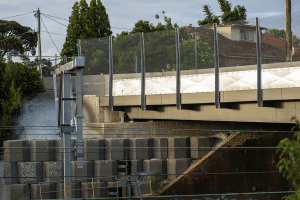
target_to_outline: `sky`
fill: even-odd
[[[176,23],[180,26],[190,25],[197,26],[197,21],[204,19],[203,6],[208,3],[215,15],[222,15],[217,0],[190,0],[186,1],[178,0],[101,0],[109,17],[112,30],[114,35],[123,31],[130,31],[134,26],[134,24],[140,20],[148,21],[154,25],[157,25],[158,21],[154,16],[158,13],[160,17],[159,21],[163,23],[163,18],[162,11],[165,11],[165,16],[172,18],[172,23]],[[18,15],[35,11],[39,8],[41,13],[64,19],[64,20],[53,18],[56,22],[51,20],[42,15],[41,31],[42,56],[50,56],[59,55],[65,41],[65,37],[67,29],[68,21],[72,11],[72,7],[77,0],[0,0],[0,19],[15,21],[24,26],[28,26],[37,31],[37,20],[34,16],[34,13],[13,17],[12,16]],[[247,13],[247,17],[252,25],[255,21],[255,17],[260,17],[260,26],[271,28],[285,29],[285,0],[229,0],[233,7],[237,5],[245,6]],[[292,29],[293,33],[300,37],[300,0],[292,0]],[[47,31],[51,33],[49,37]],[[19,60],[15,57],[14,61]],[[90,0],[86,0],[89,4]]]

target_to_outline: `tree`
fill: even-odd
[[[231,23],[233,22],[243,24],[247,24],[246,20],[247,14],[246,16],[246,11],[247,11],[244,6],[240,6],[240,5],[235,6],[233,10],[232,9],[231,3],[230,3],[226,0],[218,0],[222,14],[221,16],[217,16],[213,14],[213,13],[208,5],[204,5],[203,9],[204,7],[203,13],[204,11],[206,18],[205,16],[204,20],[199,20],[198,23],[199,26],[207,25],[211,25],[214,23],[220,24],[220,22],[219,18],[221,18],[222,22],[222,24]]]
[[[275,164],[279,170],[279,171],[287,180],[292,179],[292,183],[296,193],[289,196],[285,196],[284,199],[295,200],[296,200],[300,199],[300,167],[299,169],[300,161],[300,134],[299,129],[300,131],[300,125],[299,120],[297,120],[294,116],[291,120],[295,120],[296,125],[291,129],[293,130],[297,130],[294,135],[295,140],[290,140],[287,138],[281,140],[277,147],[281,147],[275,152],[280,153],[279,157],[279,161]],[[277,162],[274,159],[273,163]]]
[[[30,51],[32,55],[35,55],[36,51],[37,41],[37,37],[36,33],[29,33],[28,31],[32,30],[30,27],[24,26],[14,21],[10,21],[0,20],[0,55],[4,57],[7,53],[14,54],[23,54],[28,51]]]
[[[74,4],[71,16],[69,18],[69,24],[67,30],[67,34],[65,43],[64,43],[61,55],[62,56],[66,55],[67,57],[78,56],[77,39],[97,38],[112,35],[109,19],[106,13],[105,8],[102,4],[100,0],[92,0],[89,7],[85,0],[80,0],[80,2],[75,2]]]
[[[264,34],[268,34],[278,38],[282,40],[286,41],[286,31],[283,29],[269,29],[265,31]],[[293,44],[297,45],[298,47],[300,44],[300,39],[296,37],[298,36],[294,35],[293,34],[292,40],[293,38]]]

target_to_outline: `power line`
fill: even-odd
[[[53,43],[60,55],[60,53],[61,53],[58,49],[53,40],[46,27],[42,19],[42,17],[40,17],[41,21],[42,21],[43,25],[45,28]]]
[[[57,33],[49,32],[49,33],[58,35],[67,36],[62,34]],[[45,31],[40,31],[43,32],[47,32]]]
[[[21,14],[8,17],[5,18],[1,18],[0,20],[6,19],[10,18],[24,15],[32,13],[36,13],[34,11],[33,12],[25,13]]]
[[[46,15],[43,14],[44,16],[51,20],[56,22],[57,23],[67,27],[67,25],[61,23],[56,21],[57,20],[51,19],[51,18],[46,16]]]
[[[53,16],[47,14],[41,13],[42,14],[45,16],[48,16],[53,17],[59,19],[64,20],[69,22],[69,20],[57,17]]]

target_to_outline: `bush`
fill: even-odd
[[[14,139],[16,136],[13,135],[13,130],[7,126],[13,126],[14,122],[12,121],[12,117],[15,113],[19,111],[21,104],[21,99],[23,95],[36,94],[36,93],[45,91],[43,81],[40,77],[40,72],[32,69],[28,69],[28,67],[23,65],[19,63],[14,63],[10,58],[6,64],[4,57],[0,57],[0,111],[0,145],[2,148],[4,140],[10,139]]]

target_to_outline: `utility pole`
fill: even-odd
[[[292,54],[292,44],[291,27],[291,0],[286,0],[286,35],[287,51],[286,62],[291,62]]]
[[[40,23],[40,11],[38,7],[37,14],[37,23],[38,25],[37,30],[38,28],[37,32],[38,46],[38,58],[40,62],[41,60],[41,39],[40,34],[41,36]],[[38,70],[42,73],[41,67],[41,63],[39,63],[39,65]]]

